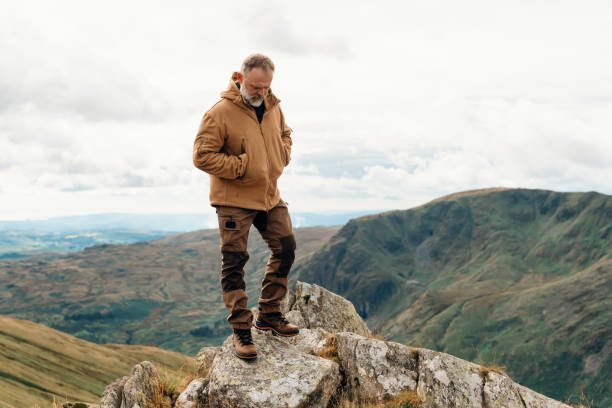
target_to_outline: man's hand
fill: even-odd
[[[239,162],[240,160],[239,171],[239,175],[236,179],[242,179],[246,174],[248,162],[248,157],[247,153],[243,153],[238,156]]]

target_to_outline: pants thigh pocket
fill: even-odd
[[[241,231],[241,221],[229,216],[221,216],[219,219],[219,230],[222,250],[243,251],[245,250],[242,244],[243,239]]]
[[[223,231],[240,231],[240,221],[230,216],[221,216],[223,217],[219,217],[219,228]]]

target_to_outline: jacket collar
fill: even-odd
[[[222,98],[227,99],[231,101],[235,104],[242,108],[245,108],[251,111],[252,107],[248,105],[244,101],[240,92],[236,84],[238,80],[237,72],[233,72],[228,85],[227,89],[220,93]],[[268,111],[272,110],[280,101],[272,92],[272,90],[270,90],[267,96],[264,98],[265,110]]]

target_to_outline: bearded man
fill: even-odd
[[[289,323],[280,312],[280,303],[287,291],[287,277],[294,260],[296,244],[287,205],[280,197],[277,181],[290,160],[292,142],[291,129],[287,126],[277,98],[270,90],[275,65],[267,56],[254,54],[245,59],[240,72],[233,72],[228,88],[221,93],[221,99],[203,117],[194,143],[193,164],[210,175],[210,201],[218,216],[222,255],[221,282],[224,303],[230,313],[227,319],[233,330],[233,341],[236,355],[242,359],[255,359],[257,354],[251,335],[253,316],[247,305],[244,276],[244,267],[248,259],[247,244],[249,229],[254,225],[268,246],[271,252],[266,268],[259,299],[259,310],[255,327],[262,330],[270,330],[280,336],[296,336],[299,331],[298,327]]]

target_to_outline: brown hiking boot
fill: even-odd
[[[287,321],[281,312],[267,313],[259,312],[255,325],[256,328],[260,330],[271,330],[275,334],[288,337],[295,336],[299,333],[299,328]]]
[[[235,350],[235,355],[242,359],[255,359],[257,356],[255,345],[253,343],[250,329],[240,329],[234,328],[233,338],[233,342]]]

